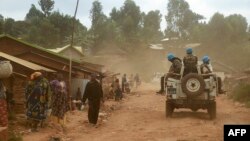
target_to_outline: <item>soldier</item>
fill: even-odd
[[[169,60],[172,64],[170,67],[169,72],[166,76],[165,78],[165,75],[161,77],[161,87],[160,91],[156,92],[159,94],[162,94],[164,91],[164,77],[166,81],[169,77],[174,77],[174,75],[170,73],[174,73],[179,74],[181,70],[182,63],[181,58],[180,60],[177,56],[176,58],[175,55],[171,53],[170,52],[167,56],[168,62]]]
[[[211,66],[210,62],[210,58],[208,56],[204,56],[202,59],[203,63],[200,68],[201,69],[201,73],[204,74],[208,74],[213,72],[212,66]],[[218,84],[219,94],[222,94],[226,92],[226,90],[225,92],[222,88],[222,81],[221,77],[217,76],[216,77],[217,82],[218,80]]]
[[[204,74],[212,73],[213,71],[212,66],[210,64],[210,58],[208,56],[204,56],[202,59],[203,65],[202,63],[200,67],[201,69],[201,73]]]
[[[186,51],[187,55],[183,58],[184,68],[185,66],[184,71],[184,75],[188,74],[189,73],[196,73],[198,72],[196,67],[198,62],[198,58],[194,55],[193,56],[193,52],[192,48],[187,48]]]

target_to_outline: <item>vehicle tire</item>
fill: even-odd
[[[208,106],[207,110],[211,120],[215,119],[216,117],[216,102],[214,101],[212,101]]]
[[[169,102],[171,101],[166,101],[165,109],[166,115],[166,117],[172,117],[172,115],[174,111],[174,107],[173,103]]]
[[[202,76],[199,75],[195,73],[191,73],[186,75],[182,78],[181,82],[181,86],[182,90],[189,98],[193,98],[203,93],[205,89],[205,82]]]

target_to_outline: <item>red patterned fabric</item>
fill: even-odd
[[[8,125],[8,117],[7,108],[7,104],[5,99],[0,99],[0,127],[7,127]]]

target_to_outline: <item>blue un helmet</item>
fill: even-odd
[[[203,63],[205,64],[209,64],[210,59],[209,56],[204,56],[202,59]]]
[[[186,51],[187,54],[192,54],[193,50],[192,48],[187,48]]]
[[[170,62],[171,61],[175,58],[175,55],[172,53],[168,53],[167,58]]]

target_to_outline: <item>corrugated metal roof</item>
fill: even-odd
[[[36,45],[31,44],[21,40],[8,35],[0,35],[0,39],[3,38],[7,38],[21,43],[29,47],[34,48],[47,53],[53,55],[57,57],[62,58],[66,60],[70,60],[70,59],[64,56],[58,54],[54,52],[38,46]],[[73,57],[72,59],[72,63],[82,64],[87,65],[91,65],[89,64],[99,67],[104,65],[100,65],[91,63],[84,62],[77,60],[76,61]],[[84,67],[83,65],[82,67]]]
[[[2,57],[9,60],[19,64],[26,67],[31,69],[34,70],[43,70],[49,72],[57,72],[53,70],[39,65],[33,63],[22,59],[18,58],[2,52],[0,52],[0,57]]]
[[[51,49],[47,49],[47,50],[57,53],[59,53],[71,47],[69,46],[71,45],[66,45],[66,46],[58,48]],[[82,47],[78,46],[73,46],[72,49],[74,49],[82,55],[84,55],[84,53],[82,51]]]
[[[50,54],[64,59],[69,60],[69,58],[63,56],[52,51],[51,51],[39,46],[31,44],[32,43],[28,43],[22,40],[16,38],[9,35],[7,35],[3,34],[5,35],[0,35],[0,38],[4,38],[5,37],[13,40],[23,44],[29,47],[34,48],[36,49]],[[81,63],[77,60],[72,59],[72,62],[79,63]]]

